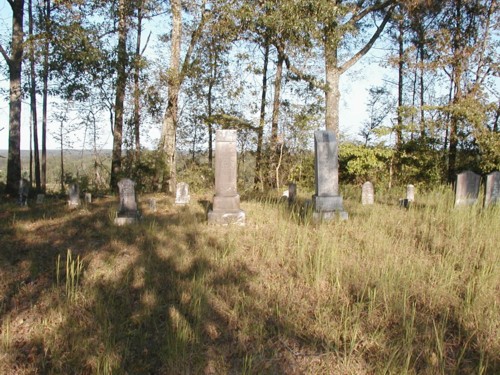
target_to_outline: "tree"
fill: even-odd
[[[199,19],[198,24],[194,26],[182,64],[181,63],[182,21],[182,8],[180,0],[171,0],[172,27],[171,36],[171,45],[170,66],[167,73],[167,87],[168,93],[167,106],[163,120],[162,132],[160,137],[159,148],[162,152],[161,157],[157,164],[157,180],[161,181],[162,191],[168,191],[173,192],[175,188],[176,178],[176,134],[178,123],[178,103],[181,86],[186,76],[191,61],[191,57],[195,46],[200,38],[204,26],[207,20],[209,13],[205,8],[205,1],[203,1],[199,9]]]
[[[21,102],[22,96],[21,79],[23,52],[23,28],[24,6],[24,0],[7,0],[12,10],[12,28],[11,53],[10,57],[4,48],[0,43],[0,52],[3,56],[8,66],[10,86],[9,113],[9,143],[7,173],[7,184],[6,191],[12,195],[17,194],[19,182],[21,175],[20,140],[21,132]]]

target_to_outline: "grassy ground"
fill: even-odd
[[[351,219],[318,225],[301,216],[298,209],[272,198],[243,197],[242,207],[247,213],[246,227],[213,227],[206,224],[207,195],[194,198],[188,207],[175,207],[173,199],[158,195],[158,212],[149,212],[146,197],[141,197],[143,218],[140,224],[116,228],[112,223],[117,203],[115,198],[100,198],[90,206],[70,211],[63,201],[48,198],[46,204],[22,208],[8,202],[0,204],[0,374],[417,374],[500,374],[500,208],[484,211],[479,208],[453,209],[451,195],[443,189],[421,196],[410,210],[399,209],[392,197],[370,207],[361,206],[354,195],[344,203]]]

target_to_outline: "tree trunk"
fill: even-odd
[[[208,164],[211,169],[213,165],[213,125],[211,119],[213,112],[212,94],[213,90],[217,77],[217,58],[214,52],[210,51],[210,63],[211,74],[208,86],[207,106],[209,122],[208,123]]]
[[[396,139],[396,152],[399,152],[401,150],[402,140],[403,120],[402,111],[403,104],[404,82],[404,27],[403,20],[399,20],[399,25],[398,44],[399,50],[398,73],[398,107],[397,116]]]
[[[119,23],[118,27],[117,68],[117,79],[115,97],[115,118],[113,130],[113,146],[111,172],[110,186],[112,190],[117,190],[117,185],[121,170],[121,158],[123,131],[123,118],[124,104],[127,76],[127,58],[126,43],[128,30],[126,16],[126,0],[119,0],[118,11]]]
[[[9,71],[10,88],[9,115],[9,143],[7,172],[7,192],[13,195],[18,194],[19,181],[21,178],[20,137],[21,121],[21,101],[22,97],[21,82],[21,78],[23,51],[23,28],[24,0],[10,0],[13,14],[12,23],[12,40],[11,47],[12,51],[10,59],[2,47],[2,53],[8,65]]]
[[[264,132],[265,118],[266,99],[267,93],[267,75],[269,55],[269,44],[266,37],[265,43],[263,71],[262,76],[262,90],[260,111],[260,115],[259,126],[257,134],[257,147],[256,151],[255,172],[254,180],[255,188],[258,188],[262,183],[261,169],[262,159],[263,133]]]
[[[160,149],[163,153],[159,167],[159,179],[161,182],[161,188],[164,192],[168,191],[173,192],[175,188],[176,178],[176,133],[178,118],[178,98],[180,90],[180,56],[182,29],[181,0],[171,0],[172,21],[171,44],[171,59],[170,68],[168,74],[168,96],[167,107],[164,118],[162,132],[160,140]]]
[[[278,128],[279,122],[280,100],[283,66],[285,56],[281,48],[278,48],[278,57],[276,69],[276,75],[274,85],[273,112],[272,111],[271,129],[270,152],[270,185],[273,187],[279,187],[278,175],[276,171],[277,169],[277,159],[281,157],[283,146],[283,143],[279,151],[277,146],[278,142]]]
[[[43,83],[42,92],[42,150],[41,173],[41,188],[42,192],[46,192],[47,176],[46,172],[47,162],[47,141],[46,137],[47,133],[48,113],[48,87],[49,65],[50,32],[50,24],[51,20],[50,9],[50,0],[44,0],[44,15],[45,39],[43,54],[43,66],[42,79]]]
[[[63,129],[64,125],[63,121],[61,121],[60,126],[60,175],[60,182],[61,194],[65,194],[64,177],[64,155],[63,148],[64,150],[63,133]]]
[[[327,37],[325,44],[325,68],[326,80],[325,103],[325,124],[326,130],[334,131],[338,140],[339,126],[340,89],[339,88],[341,74],[338,68],[338,59],[337,55],[338,51],[338,46],[335,44],[330,42]]]
[[[37,105],[36,98],[36,75],[34,51],[33,41],[31,41],[30,48],[30,82],[31,80],[30,89],[31,115],[32,117],[33,133],[34,163],[35,169],[35,184],[37,193],[41,191],[40,161],[39,151],[38,136]],[[31,38],[33,35],[33,21],[32,0],[29,0],[29,34]]]
[[[142,11],[142,3],[141,0],[138,4],[137,13],[137,30],[136,53],[136,57],[134,73],[134,114],[133,121],[134,125],[135,147],[135,159],[136,167],[139,163],[140,159],[140,120],[141,122],[140,113],[140,86],[139,82],[141,65],[140,67],[141,51],[142,19],[143,18]]]

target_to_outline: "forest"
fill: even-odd
[[[249,188],[265,191],[292,182],[310,188],[313,176],[312,131],[323,128],[336,132],[341,142],[339,158],[341,182],[358,184],[368,179],[387,187],[410,183],[426,186],[452,182],[458,172],[467,169],[483,174],[500,169],[500,97],[498,79],[499,12],[497,0],[329,0],[236,1],[230,0],[142,0],[124,1],[6,0],[12,14],[12,33],[0,37],[1,69],[9,83],[9,92],[3,93],[9,103],[8,134],[9,144],[5,191],[16,195],[21,174],[27,173],[37,192],[47,191],[47,136],[54,136],[62,150],[75,145],[75,131],[84,134],[78,146],[94,152],[92,167],[76,175],[86,179],[94,189],[116,189],[116,182],[124,175],[135,179],[142,190],[172,192],[179,175],[202,181],[211,181],[216,129],[238,129],[238,145]],[[393,76],[383,85],[370,86],[367,104],[368,116],[355,140],[343,136],[339,122],[340,79],[347,76],[376,43],[385,51],[379,65],[392,68]],[[21,122],[30,118],[30,161],[21,165]],[[102,157],[103,140],[111,136],[113,140],[111,160]],[[59,131],[48,135],[48,123],[56,124]],[[62,151],[60,182],[65,179]],[[156,128],[159,138],[150,138]],[[153,142],[153,150],[144,146]]]

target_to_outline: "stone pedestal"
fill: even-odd
[[[414,185],[410,184],[408,186],[407,184],[406,195],[406,199],[410,202],[414,202],[415,198],[415,189]]]
[[[236,130],[217,130],[216,135],[215,158],[215,194],[213,200],[213,208],[208,213],[208,222],[212,224],[226,225],[231,224],[245,225],[245,213],[240,208],[240,198],[237,192],[237,154],[236,147],[237,137]]]
[[[79,206],[80,204],[80,194],[79,185],[75,183],[72,183],[69,187],[69,194],[68,192],[69,197],[68,202],[68,206],[71,208],[75,208]]]
[[[178,205],[184,205],[189,204],[190,200],[189,190],[189,186],[186,182],[181,182],[177,184],[176,189],[176,195],[175,204]]]
[[[343,198],[339,195],[338,178],[338,145],[335,134],[330,131],[316,131],[314,135],[315,145],[315,194],[312,198],[313,206],[313,219],[316,221],[328,221],[338,216],[344,220],[348,218],[348,214],[343,210]]]

